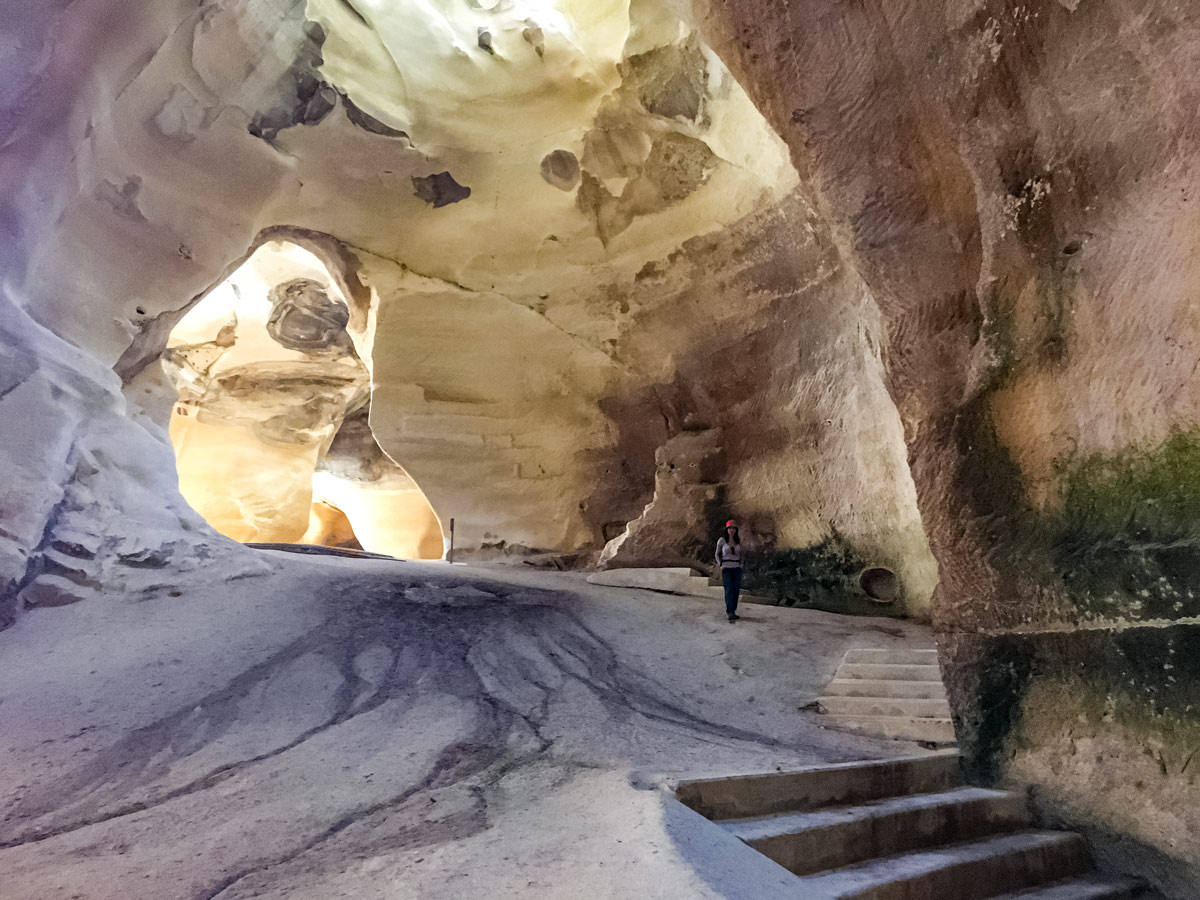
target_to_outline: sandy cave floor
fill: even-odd
[[[145,595],[31,612],[0,636],[0,892],[4,900],[233,898],[590,898],[795,897],[788,874],[676,804],[662,786],[674,778],[773,770],[815,763],[921,752],[913,743],[877,741],[824,730],[803,706],[820,694],[846,648],[929,645],[929,630],[892,620],[848,618],[808,611],[748,605],[741,623],[726,623],[721,602],[589,585],[578,575],[528,570],[317,558],[270,552],[274,574],[204,584],[202,577]]]

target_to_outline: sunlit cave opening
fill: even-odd
[[[197,303],[173,330],[162,362],[178,393],[169,426],[182,495],[218,532],[242,542],[297,543],[357,549],[408,559],[439,559],[445,551],[441,523],[423,492],[406,471],[381,451],[369,426],[370,376],[347,330],[350,308],[326,265],[311,252],[288,241],[262,244],[234,273]]]
[[[443,531],[431,506],[454,528],[456,559],[588,558],[643,515],[655,495],[655,450],[709,396],[688,357],[756,325],[755,310],[812,279],[806,264],[776,258],[791,243],[771,238],[806,212],[788,150],[715,54],[660,2],[419,4],[313,1],[308,41],[329,96],[297,124],[290,102],[262,112],[249,131],[281,158],[296,160],[299,194],[254,221],[285,224],[242,268],[190,310],[173,334],[165,359],[180,392],[171,428],[183,494],[221,532],[243,541],[355,545],[409,558],[442,557]],[[352,265],[311,235],[333,235],[354,253]],[[734,250],[743,243],[776,248],[754,260]],[[673,529],[691,528],[701,511],[690,507]],[[637,542],[605,563],[627,564]],[[692,420],[709,427],[717,420],[707,411]]]

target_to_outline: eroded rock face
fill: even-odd
[[[170,425],[181,489],[188,502],[222,533],[243,541],[312,543],[355,547],[405,558],[440,558],[443,548],[440,523],[419,486],[380,449],[368,423],[369,397],[368,373],[358,357],[347,328],[351,314],[342,289],[316,256],[291,243],[273,242],[261,248],[223,284],[197,304],[177,326],[162,361],[178,392]],[[197,340],[217,330],[214,340]]]
[[[614,568],[668,566],[687,566],[703,558],[709,548],[707,539],[723,509],[723,485],[720,481],[726,470],[721,433],[715,429],[678,433],[661,446],[656,453],[656,479],[654,497],[641,516],[607,544],[600,556],[600,565]]]
[[[40,320],[134,385],[175,330],[168,361],[183,391],[173,427],[182,455],[206,460],[193,471],[183,462],[184,495],[241,482],[249,504],[227,494],[210,518],[249,522],[238,537],[303,534],[305,499],[343,412],[359,403],[355,355],[370,376],[370,430],[384,453],[421,487],[442,519],[455,517],[461,547],[594,555],[654,498],[656,449],[701,421],[729,436],[728,504],[780,547],[819,543],[835,526],[873,560],[902,572],[908,612],[922,614],[936,576],[905,469],[902,432],[883,385],[876,311],[854,273],[843,270],[782,145],[701,37],[657,3],[562,4],[560,16],[536,22],[507,7],[457,6],[428,15],[412,7],[260,1],[208,8],[161,4],[93,63],[90,78],[127,85],[111,108],[93,109],[85,95],[20,154],[22,184],[56,198],[54,205],[13,203],[12,288]],[[237,302],[186,339],[179,319],[198,296],[203,307],[258,244],[286,236],[319,255],[346,309],[292,283],[306,273],[277,271],[269,287],[290,284],[261,333]],[[822,480],[813,462],[854,446],[837,478]],[[78,246],[95,248],[87,267],[63,267],[58,260]],[[250,484],[253,457],[271,460],[273,484]],[[70,16],[44,32],[48,47],[59,48]],[[678,533],[662,541],[702,546],[713,536]],[[161,384],[137,402],[161,412]],[[56,98],[83,76],[57,73]],[[244,435],[237,453],[215,452],[235,432]]]
[[[346,328],[350,314],[346,303],[314,276],[278,280],[282,272],[307,270],[317,276],[320,261],[296,247],[274,243],[259,250],[223,284],[197,304],[177,326],[162,359],[178,393],[170,428],[183,495],[217,530],[238,540],[272,542],[301,540],[310,528],[313,474],[341,426],[347,412],[365,404],[368,394],[368,374],[356,355]],[[199,340],[215,332],[212,340]]]
[[[1171,660],[1187,650],[1200,589],[1198,402],[1190,386],[1200,353],[1192,300],[1200,275],[1196,174],[1200,13],[1186,3],[876,2],[563,2],[532,17],[515,5],[246,0],[216,5],[93,0],[37,6],[13,24],[0,70],[0,269],[0,415],[5,480],[0,508],[0,622],[22,603],[128,586],[131,573],[235,553],[178,496],[164,430],[174,398],[152,365],[164,351],[179,392],[175,445],[207,461],[193,486],[238,485],[253,499],[206,515],[294,534],[336,534],[341,520],[311,522],[313,500],[382,529],[405,508],[405,540],[437,545],[436,518],[455,517],[464,549],[594,555],[606,544],[649,563],[706,552],[714,507],[727,507],[758,541],[786,552],[823,547],[835,532],[861,562],[897,572],[903,612],[932,615],[940,630],[963,744],[981,774],[1032,780],[1093,832],[1135,835],[1138,860],[1174,895],[1200,878],[1193,828],[1159,809],[1193,801],[1194,705]],[[290,268],[262,281],[286,286],[256,326],[238,297],[188,337],[185,312],[202,309],[259,246],[286,237],[318,255],[327,279]],[[1094,747],[1135,790],[1092,791]],[[267,460],[274,485],[244,477]]]
[[[581,170],[578,160],[572,152],[564,150],[555,150],[543,158],[541,169],[542,178],[550,184],[564,191],[571,191],[578,185],[581,175]]]
[[[320,517],[322,512],[318,507],[331,505],[342,513],[366,549],[403,558],[440,559],[446,550],[442,524],[420,487],[405,470],[382,451],[369,424],[369,406],[364,404],[346,414],[330,446],[318,464],[313,481],[315,503],[313,514]]]
[[[296,279],[273,287],[269,295],[272,308],[266,326],[269,335],[278,343],[286,348],[310,353],[324,351],[343,357],[352,348],[346,329],[349,319],[349,312],[345,303],[330,298],[323,285],[310,279]]]
[[[62,606],[105,593],[133,598],[163,570],[188,571],[202,564],[215,566],[229,579],[268,568],[237,553],[235,546],[223,541],[178,495],[173,467],[163,465],[167,444],[163,426],[139,415],[123,399],[117,376],[36,324],[6,296],[0,297],[0,370],[6,383],[0,394],[0,411],[6,424],[0,431],[5,476],[0,494],[0,625],[11,625],[21,606]]]
[[[1104,4],[911,3],[900,0],[864,7],[825,2],[784,5],[748,1],[694,6],[702,30],[783,137],[835,235],[840,256],[861,274],[888,326],[888,385],[901,413],[922,516],[942,573],[933,613],[942,635],[961,740],[983,773],[1033,782],[1096,835],[1136,834],[1121,862],[1135,860],[1175,897],[1200,878],[1192,827],[1165,809],[1196,806],[1185,746],[1172,736],[1192,732],[1195,705],[1171,668],[1194,611],[1200,555],[1191,511],[1195,398],[1182,388],[1200,353],[1191,307],[1200,223],[1193,198],[1198,155],[1194,65],[1200,38],[1197,10],[1174,2],[1141,4],[1136,11]],[[1135,790],[1110,792],[1090,788],[1094,749],[1103,747],[1106,771],[1122,773]],[[1125,681],[1131,643],[1145,647],[1147,665]],[[1159,771],[1143,778],[1146,746],[1163,757]],[[1062,716],[1063,707],[1083,709],[1078,719]]]

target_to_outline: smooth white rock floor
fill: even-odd
[[[521,569],[317,558],[270,552],[276,572],[227,582],[203,569],[140,594],[27,613],[0,637],[0,890],[3,900],[138,900],[396,898],[797,898],[793,877],[669,798],[671,779],[775,770],[808,764],[914,753],[914,745],[827,732],[804,706],[817,697],[849,647],[928,647],[929,630],[894,621],[752,605],[735,625],[725,622],[722,602],[590,585],[579,575]]]

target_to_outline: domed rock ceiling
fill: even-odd
[[[658,3],[425,5],[316,3],[213,6],[187,12],[151,55],[104,58],[124,85],[117,100],[68,125],[78,156],[75,188],[56,183],[57,219],[28,221],[23,286],[35,315],[116,367],[131,399],[160,420],[170,391],[152,364],[178,322],[172,344],[212,344],[230,321],[236,338],[207,381],[199,417],[171,426],[182,456],[183,493],[219,528],[237,539],[298,540],[311,497],[310,482],[343,413],[365,407],[378,448],[418,485],[442,522],[454,517],[461,553],[592,557],[644,513],[660,523],[605,554],[608,565],[694,562],[723,508],[736,508],[767,552],[838,540],[854,558],[898,571],[910,613],[925,610],[936,576],[916,506],[898,417],[882,383],[882,335],[873,302],[853,272],[842,269],[782,144],[719,60],[689,27]],[[314,278],[345,303],[351,357],[322,350],[325,381],[305,347],[288,351],[264,329],[263,293],[314,275],[314,261],[259,278],[257,320],[233,295],[249,252],[281,239],[313,252],[327,272]],[[734,450],[686,489],[690,499],[667,519],[655,499],[656,451],[679,434],[704,431]],[[57,263],[81,242],[102,247],[86,270]],[[369,372],[370,397],[360,404],[351,359]],[[831,454],[842,463],[817,477],[816,461]],[[260,477],[246,463],[255,453],[268,471]],[[293,435],[265,435],[275,422]]]
[[[1161,813],[1194,794],[1196,717],[1193,673],[1199,584],[1196,315],[1199,13],[1188,3],[1008,2],[653,2],[649,0],[157,0],[55,0],[6,25],[0,94],[0,460],[0,625],[23,609],[127,592],[149,568],[168,578],[201,560],[233,579],[263,566],[233,539],[351,544],[403,556],[440,557],[449,519],[464,555],[580,565],[685,565],[703,561],[716,523],[736,513],[775,585],[794,596],[872,565],[897,573],[900,592],[889,612],[935,621],[963,745],[979,778],[1033,781],[1123,864],[1139,863],[1174,898],[1198,878],[1195,817]]]

